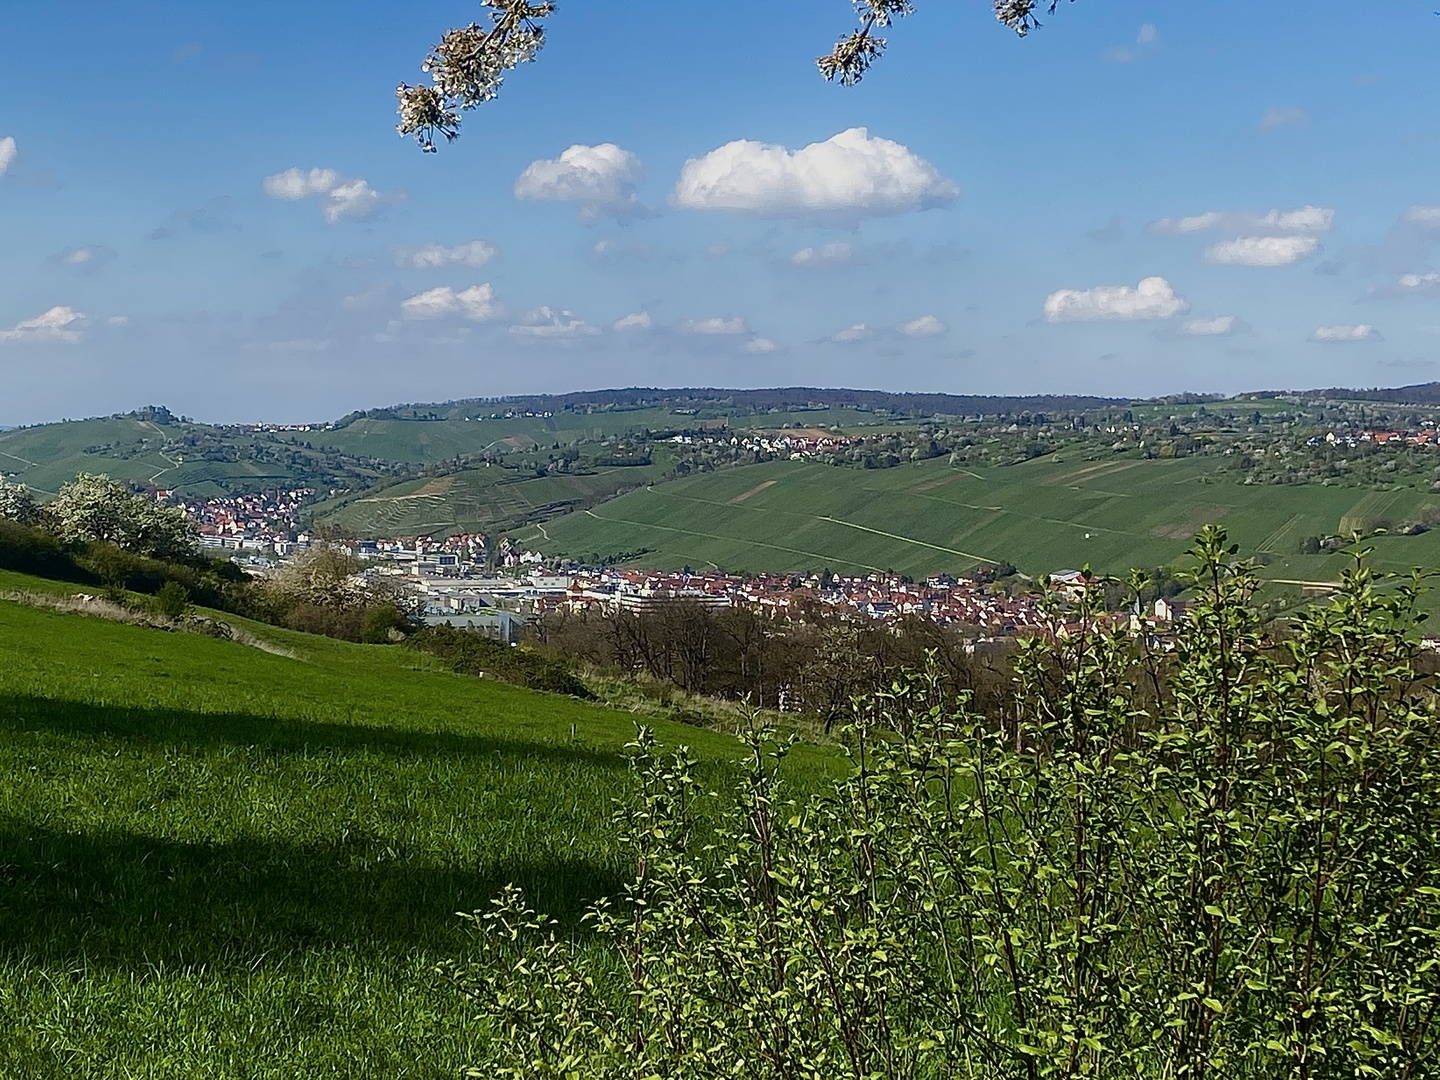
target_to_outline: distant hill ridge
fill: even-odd
[[[1081,395],[959,395],[940,393],[908,393],[846,388],[792,387],[751,389],[631,387],[566,393],[463,399],[440,403],[412,403],[350,413],[340,424],[360,419],[407,418],[419,413],[452,412],[500,407],[530,411],[559,411],[585,406],[605,408],[678,407],[702,406],[768,410],[847,407],[891,412],[910,416],[943,415],[1006,414],[1075,411],[1130,405],[1131,399]],[[1195,400],[1208,400],[1210,396],[1184,395]]]
[[[1433,381],[1394,388],[1371,388],[1367,389],[1339,388],[1320,389],[1306,392],[1306,396],[1389,403],[1394,404],[1440,404],[1440,382]]]

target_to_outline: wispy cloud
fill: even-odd
[[[1260,133],[1269,134],[1285,128],[1304,129],[1310,126],[1311,116],[1306,110],[1296,107],[1272,105],[1265,110],[1259,125]]]
[[[1147,22],[1140,27],[1132,46],[1115,47],[1106,51],[1105,58],[1107,62],[1121,64],[1133,63],[1148,53],[1153,51],[1159,47],[1161,39],[1158,29],[1154,24]]]
[[[926,314],[912,320],[900,323],[896,329],[905,336],[915,338],[924,338],[941,336],[948,332],[948,326],[933,314]]]
[[[1383,341],[1383,337],[1373,325],[1367,324],[1345,325],[1323,326],[1316,328],[1309,337],[1310,342],[1332,344],[1347,344]]]
[[[1312,256],[1319,251],[1319,241],[1311,236],[1273,236],[1269,237],[1244,237],[1215,244],[1202,253],[1204,260],[1210,264],[1267,268],[1287,266]]]
[[[433,270],[463,267],[478,269],[490,262],[498,253],[498,247],[483,240],[474,240],[462,244],[447,246],[433,242],[416,247],[399,249],[396,253],[396,265],[421,270]]]

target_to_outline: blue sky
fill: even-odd
[[[1440,33],[1432,3],[1317,0],[1282,18],[1260,18],[1249,0],[1076,0],[1023,42],[994,22],[986,0],[917,0],[918,12],[892,31],[890,52],[857,89],[825,85],[812,62],[853,19],[842,0],[603,3],[562,0],[540,61],[511,75],[500,99],[467,116],[461,140],[428,156],[394,134],[393,93],[445,27],[477,16],[475,5],[259,0],[243,5],[81,1],[7,9],[0,50],[7,82],[0,103],[0,425],[110,412],[153,401],[207,420],[323,418],[391,402],[627,385],[843,385],[956,392],[1150,394],[1343,384],[1394,385],[1440,378],[1440,101],[1433,74]]]

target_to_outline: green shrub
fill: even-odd
[[[452,670],[460,673],[494,678],[530,688],[591,699],[595,697],[565,661],[539,655],[527,649],[507,645],[472,631],[442,625],[427,627],[410,636],[405,645],[438,657]]]
[[[175,580],[165,582],[153,596],[153,605],[158,614],[173,619],[182,618],[189,609],[189,591]]]
[[[515,888],[467,920],[481,932],[481,957],[446,970],[494,1023],[473,1077],[706,1080],[1136,1080],[1327,1080],[1440,1076],[1440,726],[1434,694],[1415,692],[1416,580],[1383,581],[1358,564],[1328,607],[1301,613],[1282,642],[1266,636],[1252,600],[1259,583],[1213,526],[1197,542],[1194,600],[1168,651],[1104,618],[1099,606],[1051,607],[1048,633],[1027,643],[1016,663],[1017,709],[1006,717],[981,715],[930,670],[862,703],[849,736],[850,774],[819,796],[786,788],[783,744],[752,732],[747,768],[726,799],[709,796],[686,752],[663,757],[645,731],[632,749],[637,793],[616,814],[635,872],[623,895],[598,903],[588,918],[610,951],[601,957],[532,911]]]

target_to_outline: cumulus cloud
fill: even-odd
[[[499,253],[494,245],[482,240],[474,240],[450,247],[433,242],[413,248],[403,248],[396,252],[396,261],[398,265],[419,270],[431,270],[464,267],[475,269],[483,267]]]
[[[589,224],[602,216],[621,218],[640,216],[645,212],[636,195],[636,185],[644,175],[643,165],[634,154],[610,142],[594,146],[572,145],[556,159],[544,159],[531,162],[515,181],[513,191],[515,199],[569,202],[578,204],[581,221]]]
[[[1209,318],[1196,318],[1185,321],[1179,328],[1179,333],[1185,336],[1200,337],[1211,337],[1232,336],[1248,332],[1249,326],[1233,314]]]
[[[901,334],[914,338],[921,338],[941,336],[948,332],[948,327],[938,318],[932,314],[926,314],[915,319],[899,324],[897,328]]]
[[[73,344],[81,339],[80,331],[86,321],[86,315],[68,306],[54,306],[35,318],[19,322],[12,328],[0,331],[0,343],[11,344]]]
[[[1335,211],[1331,208],[1306,205],[1295,210],[1287,211],[1271,210],[1264,214],[1211,211],[1194,215],[1162,218],[1150,223],[1147,230],[1158,235],[1185,235],[1214,231],[1222,231],[1266,235],[1306,235],[1319,236],[1328,233],[1333,226]]]
[[[1383,337],[1375,327],[1369,324],[1339,325],[1318,327],[1310,336],[1309,341],[1320,343],[1345,344],[1382,341]]]
[[[1267,268],[1287,266],[1314,255],[1319,249],[1319,241],[1311,236],[1273,236],[1269,237],[1244,237],[1218,243],[1207,249],[1203,255],[1205,261],[1214,265],[1228,265]]]
[[[511,334],[522,339],[570,339],[598,335],[600,330],[567,310],[543,306],[530,311],[521,322],[513,325],[509,329]]]
[[[319,201],[325,221],[332,225],[344,219],[364,220],[383,204],[403,200],[406,196],[398,191],[383,195],[374,189],[362,178],[345,178],[333,169],[321,168],[304,169],[292,168],[263,178],[262,189],[267,196],[282,201],[298,201],[314,198]]]
[[[795,267],[805,269],[821,269],[848,266],[855,261],[856,253],[853,245],[847,242],[830,242],[817,247],[806,247],[798,250],[788,257],[788,262]]]
[[[723,211],[766,218],[807,218],[852,221],[871,216],[880,217],[951,205],[959,196],[959,188],[929,163],[898,143],[869,135],[866,128],[853,128],[793,152],[782,147],[749,140],[733,141],[699,158],[688,159],[669,200],[679,209]]]
[[[0,177],[5,174],[17,156],[17,147],[16,140],[11,136],[0,138]]]
[[[651,315],[646,311],[642,310],[624,315],[612,324],[612,330],[616,332],[626,332],[648,330],[652,328],[653,322]]]
[[[1051,294],[1044,303],[1044,315],[1049,322],[1131,320],[1164,320],[1188,311],[1189,304],[1177,296],[1167,279],[1156,276],[1142,280],[1137,286],[1102,286],[1087,290],[1062,289]]]
[[[736,316],[729,318],[715,317],[697,320],[687,319],[681,321],[678,328],[682,333],[707,336],[740,335],[748,333],[749,329],[744,317]]]
[[[412,296],[401,302],[401,314],[408,319],[436,319],[450,317],[459,317],[472,322],[484,322],[498,317],[500,310],[493,287],[488,283],[475,285],[460,291],[447,287],[438,287]]]
[[[832,342],[846,344],[859,342],[869,339],[872,335],[872,330],[866,323],[860,322],[837,331],[829,336]]]
[[[777,348],[777,343],[768,338],[757,336],[748,341],[743,347],[745,352],[752,355],[759,355],[774,352]]]
[[[1260,122],[1259,129],[1262,133],[1268,134],[1284,128],[1309,128],[1311,116],[1306,110],[1296,107],[1270,106],[1266,110]]]

